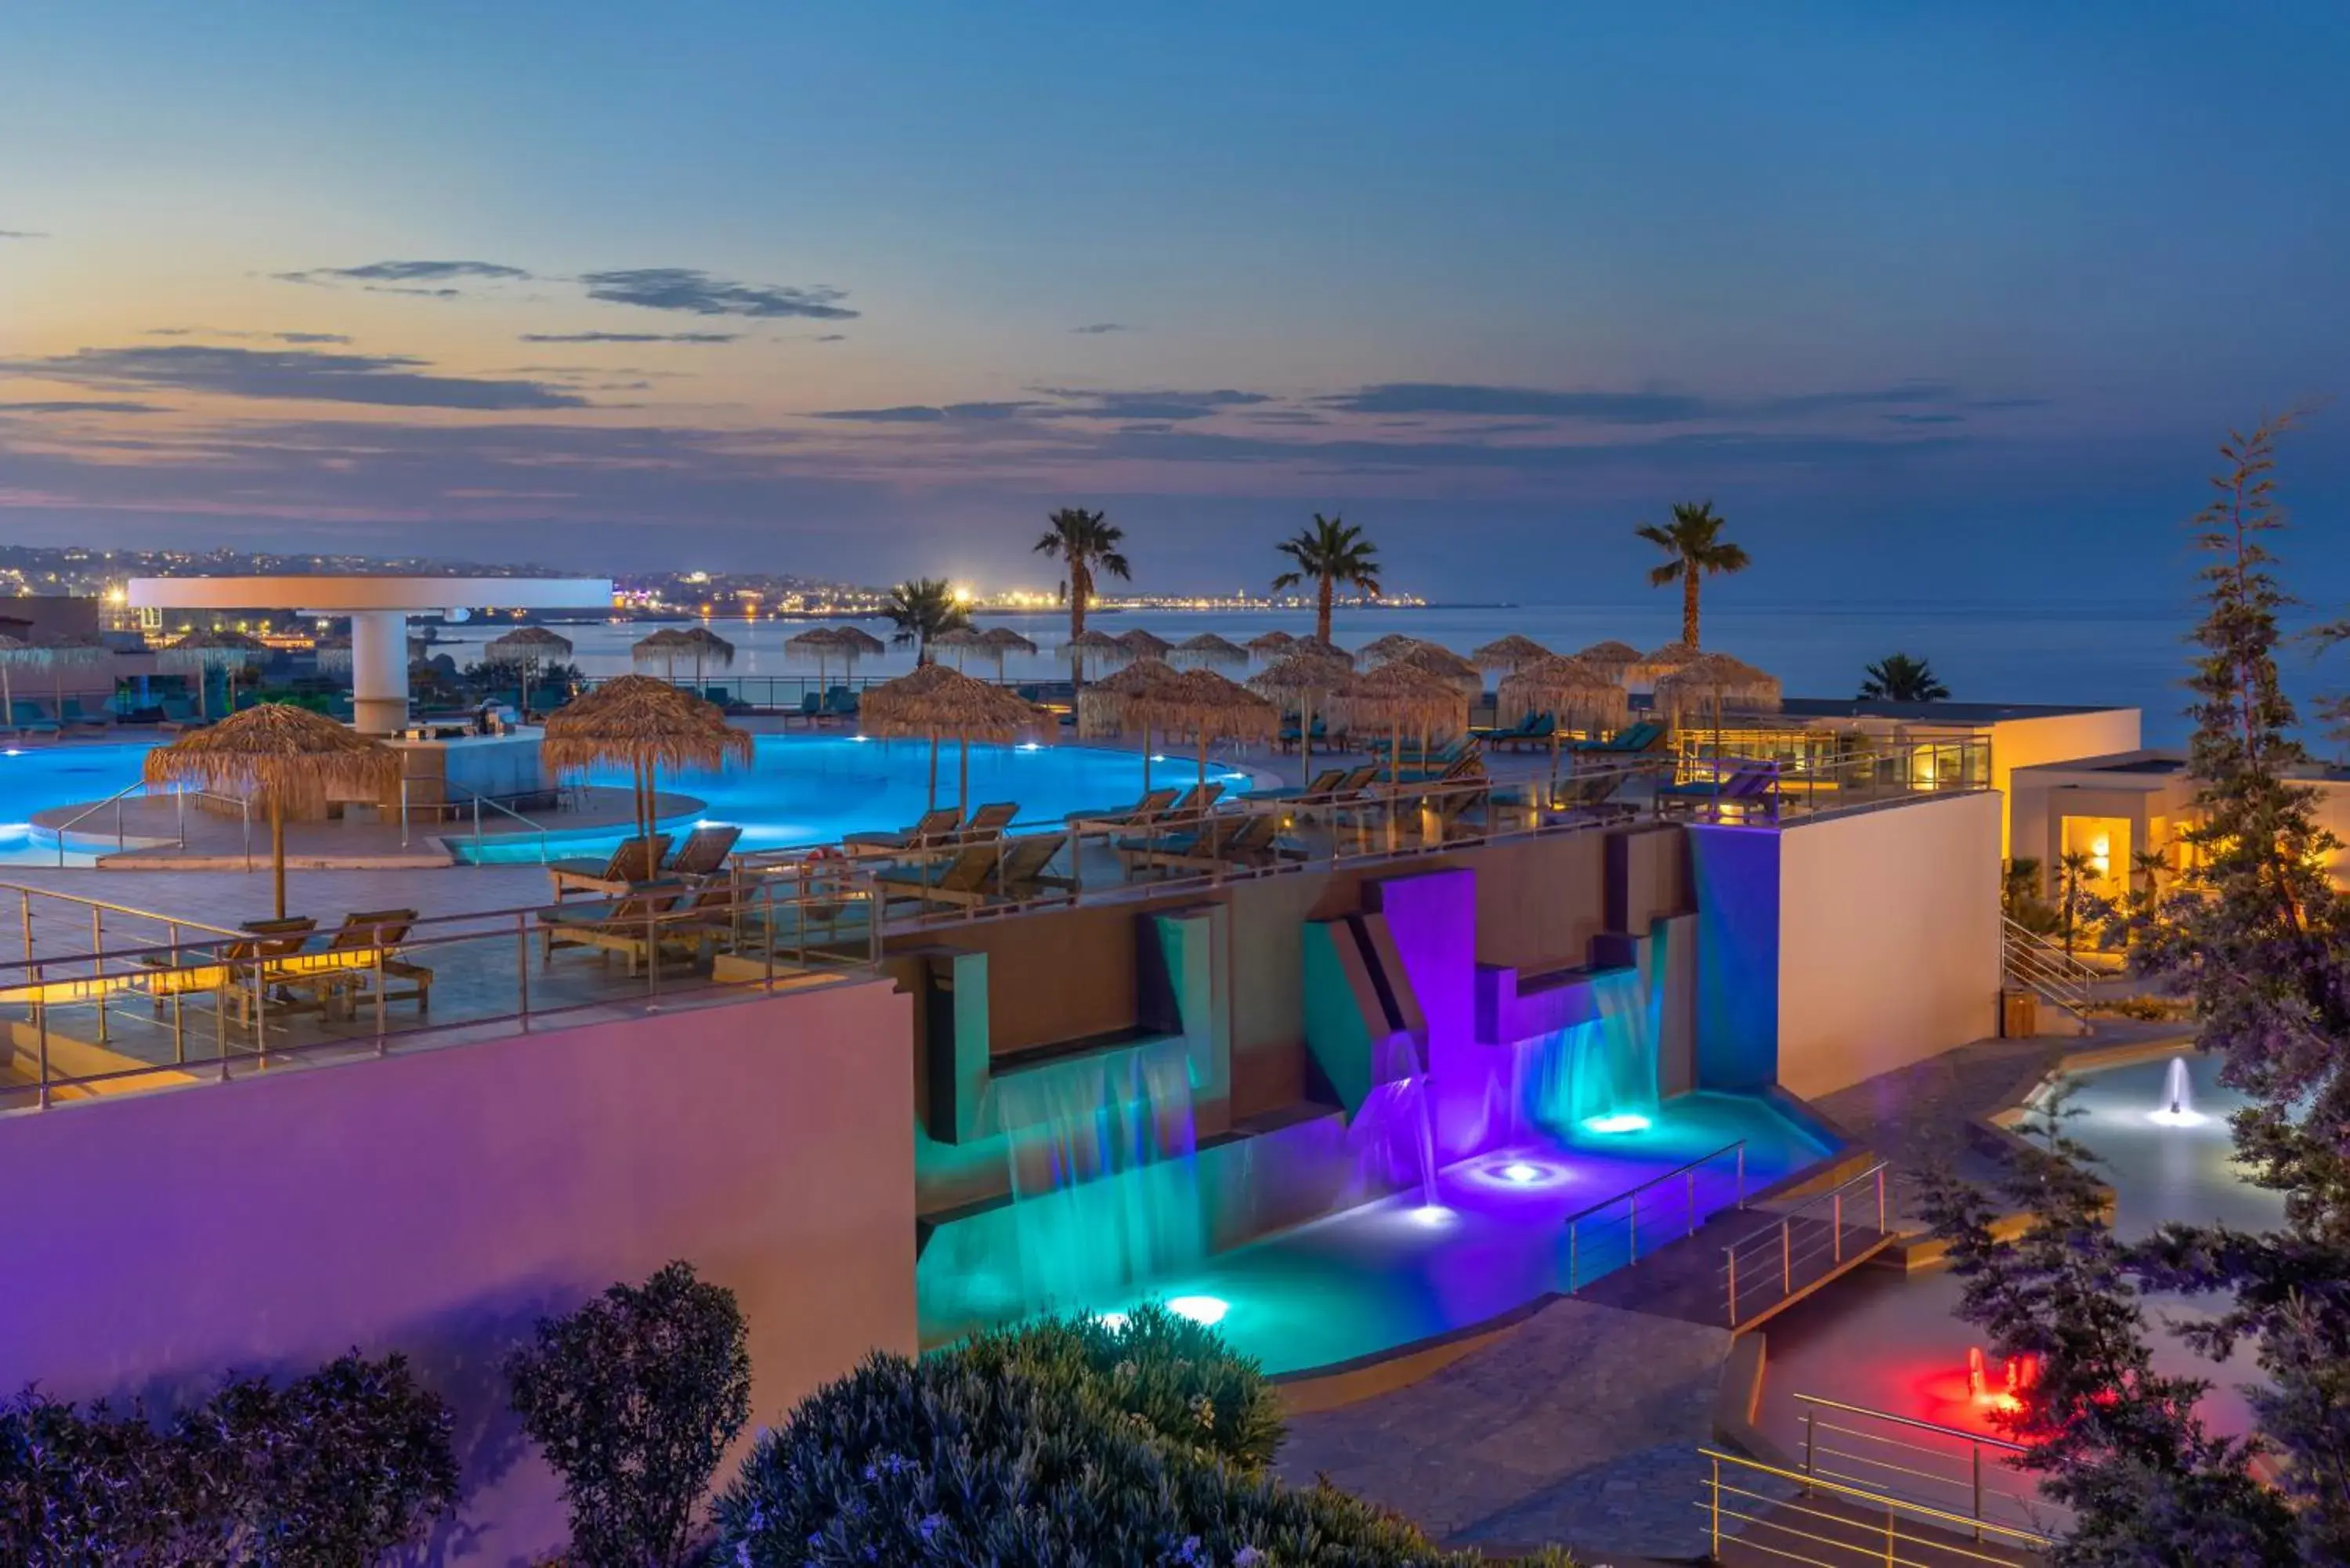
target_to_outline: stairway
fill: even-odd
[[[2104,977],[2101,971],[2085,963],[2056,944],[2002,916],[2002,984],[2007,991],[2029,992],[2056,1013],[2062,1029],[2045,1032],[2086,1034],[2093,1031],[2086,1016],[2095,982]]]

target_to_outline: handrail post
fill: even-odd
[[[1877,1230],[1881,1235],[1889,1230],[1887,1198],[1886,1165],[1880,1161],[1876,1171],[1876,1181],[1877,1210]]]
[[[1711,1460],[1710,1511],[1710,1558],[1719,1561],[1721,1542],[1721,1487],[1720,1459],[1713,1457]]]
[[[1792,1296],[1792,1216],[1782,1218],[1783,1294]]]
[[[1638,1191],[1636,1188],[1627,1199],[1627,1244],[1628,1248],[1627,1265],[1638,1262],[1637,1244],[1638,1241],[1637,1220]]]
[[[106,1002],[107,992],[103,982],[103,964],[102,907],[93,904],[91,908],[91,946],[92,979],[96,981],[95,995],[99,1043],[102,1044],[109,1043],[109,1037]]]
[[[1807,1407],[1804,1413],[1804,1473],[1808,1480],[1815,1475],[1815,1449],[1816,1411]],[[1814,1495],[1814,1489],[1807,1485],[1803,1495],[1809,1496]]]
[[[1841,1263],[1841,1241],[1843,1194],[1840,1188],[1832,1196],[1832,1262]]]
[[[1578,1245],[1578,1221],[1570,1220],[1569,1225],[1569,1257],[1568,1294],[1573,1295],[1578,1287],[1577,1282],[1579,1262]]]
[[[1742,1211],[1745,1206],[1745,1153],[1744,1143],[1742,1139],[1736,1147],[1737,1180],[1737,1209]]]
[[[1691,1167],[1685,1176],[1685,1200],[1688,1215],[1688,1235],[1693,1236],[1699,1227],[1694,1189],[1695,1167]]]
[[[1738,1313],[1737,1250],[1734,1245],[1725,1248],[1729,1324],[1733,1330],[1737,1327]]]
[[[516,970],[517,989],[521,1018],[526,1028],[530,1012],[528,943],[528,929],[525,911],[517,909],[515,912]]]
[[[1981,1449],[1981,1443],[1970,1443],[1972,1497],[1972,1511],[1975,1521],[1973,1537],[1979,1543],[1982,1539],[1981,1524],[1983,1516],[1983,1487]]]

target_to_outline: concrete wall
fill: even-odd
[[[165,1400],[228,1369],[307,1369],[351,1347],[410,1353],[423,1380],[455,1403],[468,1490],[464,1516],[435,1546],[481,1564],[526,1563],[560,1543],[563,1519],[552,1476],[514,1432],[496,1365],[537,1318],[681,1257],[736,1293],[750,1323],[755,1428],[876,1347],[910,1352],[917,1343],[908,999],[879,984],[846,985],[336,1066],[317,1067],[17,1116],[0,1127],[0,1253],[9,1263],[0,1299],[0,1388],[37,1381],[61,1397],[144,1394]]]
[[[1780,1083],[1798,1096],[1816,1096],[1995,1032],[2001,970],[1998,839],[2002,797],[1986,793],[1906,803],[1887,809],[1802,821],[1778,833],[1777,1072]]]
[[[2119,709],[2005,721],[1991,726],[1991,787],[2005,800],[2012,795],[2011,774],[2017,768],[2134,751],[2142,744],[2139,710]],[[2026,844],[2010,847],[2022,820],[2002,815],[1998,837],[2000,859],[2037,854],[2037,833],[2031,827],[2021,828]]]
[[[1699,1087],[1752,1090],[1775,1081],[1780,1023],[1779,975],[1780,833],[1768,828],[1692,824],[1687,830],[1689,871],[1696,909],[1694,1028],[1694,1077]]]

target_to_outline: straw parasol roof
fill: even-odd
[[[1198,780],[1204,784],[1210,742],[1218,740],[1271,740],[1277,732],[1281,712],[1272,702],[1213,670],[1196,669],[1175,674],[1170,680],[1128,701],[1127,714],[1148,726],[1171,733],[1188,733],[1197,741]]]
[[[1529,714],[1548,711],[1564,726],[1586,730],[1620,729],[1627,721],[1629,699],[1621,685],[1603,668],[1577,659],[1553,655],[1520,667],[1502,680],[1497,691],[1498,721],[1504,723],[1515,722]]]
[[[1357,650],[1355,656],[1359,662],[1367,666],[1390,660],[1415,648],[1426,646],[1421,640],[1401,633],[1391,633],[1378,639]]]
[[[495,662],[523,664],[569,658],[575,648],[570,640],[543,627],[534,625],[522,627],[490,640],[484,648],[484,659]]]
[[[1327,639],[1309,635],[1292,639],[1286,648],[1289,652],[1305,652],[1346,660],[1350,664],[1354,663],[1355,656]]]
[[[1034,654],[1038,651],[1037,645],[1027,638],[1007,627],[999,626],[988,628],[980,634],[981,644],[1000,656],[1008,653],[1020,653]]]
[[[1633,680],[1657,681],[1700,657],[1700,650],[1690,644],[1676,641],[1662,646],[1632,660],[1626,671],[1626,679]]]
[[[196,682],[199,713],[206,715],[208,680],[200,673],[207,670],[247,667],[269,650],[259,639],[230,629],[191,631],[158,653],[158,664],[166,667],[194,670],[200,672]],[[54,662],[53,653],[40,662]]]
[[[1470,656],[1471,661],[1480,669],[1513,671],[1539,660],[1555,656],[1543,645],[1520,634],[1510,634],[1477,648]]]
[[[1096,740],[1127,733],[1128,705],[1177,680],[1180,673],[1162,659],[1139,659],[1103,680],[1088,684],[1076,698],[1077,732],[1080,737]]]
[[[558,773],[577,774],[600,765],[624,766],[633,774],[639,836],[650,836],[656,809],[655,785],[660,769],[718,771],[731,762],[750,763],[754,748],[750,735],[727,724],[719,708],[662,680],[633,674],[612,680],[548,717],[541,747],[542,761]]]
[[[1147,629],[1137,628],[1128,630],[1117,638],[1118,644],[1134,657],[1165,658],[1173,648],[1172,644]]]
[[[702,625],[683,629],[682,637],[697,652],[698,659],[730,668],[736,650],[733,643]]]
[[[1203,632],[1185,639],[1174,647],[1169,657],[1180,662],[1198,664],[1245,664],[1251,658],[1247,649],[1213,632]]]
[[[941,633],[930,639],[932,649],[943,649],[954,651],[960,669],[962,658],[967,651],[983,646],[983,634],[971,627],[959,627]]]
[[[1409,663],[1392,661],[1356,680],[1345,691],[1339,702],[1351,725],[1366,729],[1458,729],[1465,725],[1469,698],[1456,682]]]
[[[1574,657],[1587,664],[1614,672],[1617,679],[1621,680],[1625,670],[1639,661],[1641,652],[1629,644],[1617,639],[1607,639],[1593,644],[1578,651]]]
[[[1296,639],[1292,634],[1274,628],[1252,638],[1245,646],[1252,654],[1261,657],[1270,657],[1287,649]]]
[[[785,640],[785,647],[788,652],[804,655],[826,653],[842,647],[840,633],[844,628],[833,627],[816,627],[795,634]]]
[[[858,627],[843,625],[835,628],[837,645],[847,651],[852,657],[878,655],[886,652],[888,645],[880,639]]]
[[[1394,655],[1388,662],[1420,670],[1460,686],[1467,696],[1473,698],[1482,693],[1483,683],[1482,674],[1476,666],[1438,645],[1420,642]]]
[[[1341,698],[1356,680],[1352,664],[1342,656],[1334,657],[1308,649],[1289,653],[1247,681],[1248,688],[1283,706],[1295,705],[1299,711],[1302,755],[1310,759],[1315,711],[1319,707],[1326,713],[1334,699]]]
[[[1042,711],[998,684],[980,680],[946,667],[931,664],[869,689],[861,696],[859,716],[863,728],[879,734],[928,735],[931,743],[930,794],[933,806],[936,801],[938,746],[942,736],[951,734],[962,741],[962,776],[958,800],[968,806],[968,747],[972,738],[1003,741],[1046,720]]]
[[[1774,712],[1782,706],[1783,688],[1779,679],[1726,654],[1704,653],[1686,662],[1656,681],[1655,706],[1676,726],[1686,717],[1711,709],[1718,727],[1724,710]]]
[[[321,810],[328,792],[380,794],[396,786],[402,772],[399,753],[320,714],[290,704],[263,703],[148,752],[142,767],[149,784],[187,785],[253,800],[265,806],[270,822],[276,913],[282,919],[286,915],[284,823],[288,808]]]

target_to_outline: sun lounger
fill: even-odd
[[[1187,788],[1167,813],[1170,819],[1200,815],[1212,809],[1223,793],[1225,787],[1220,783],[1196,784]]]
[[[10,728],[21,732],[42,734],[57,734],[60,729],[58,723],[39,702],[27,700],[15,700],[10,706]]]
[[[1321,770],[1312,780],[1301,785],[1247,791],[1238,797],[1246,802],[1288,802],[1305,803],[1327,800],[1340,789],[1350,775],[1352,770],[1341,768]]]
[[[618,895],[634,885],[652,881],[671,842],[671,835],[655,834],[649,839],[632,838],[625,840],[602,860],[588,857],[567,858],[550,862],[547,867],[555,897],[559,900],[574,890]]]
[[[243,1014],[255,980],[268,961],[298,953],[316,930],[316,919],[308,916],[251,921],[240,926],[241,936],[182,946],[176,951],[141,953],[138,962],[148,970],[161,971],[153,993],[154,1011],[161,1013],[164,995],[193,988],[212,988]],[[173,984],[162,977],[178,974],[181,983]]]
[[[59,712],[59,721],[63,728],[102,731],[112,726],[115,722],[114,716],[108,709],[86,709],[78,695],[68,695],[63,701]]]
[[[951,837],[950,841],[958,844],[971,844],[1000,838],[1018,816],[1018,803],[988,803],[974,808],[970,817]]]
[[[432,971],[399,956],[399,950],[419,917],[416,909],[353,910],[323,943],[308,942],[282,965],[270,965],[265,976],[276,986],[286,1008],[322,1010],[329,1018],[352,1018],[365,1002],[415,1001],[421,1012],[429,1009]],[[406,982],[406,990],[395,989],[397,982]]]
[[[1561,781],[1552,791],[1548,809],[1553,820],[1566,822],[1617,820],[1637,815],[1638,807],[1617,797],[1634,774],[1630,770],[1593,771]]]
[[[542,941],[542,961],[550,964],[557,949],[577,947],[623,954],[631,977],[665,953],[681,950],[692,955],[708,950],[709,933],[669,919],[687,892],[681,884],[658,883],[638,886],[619,898],[594,905],[576,904],[540,909],[536,913]]]
[[[1147,867],[1163,869],[1213,869],[1227,866],[1264,867],[1283,861],[1302,861],[1309,857],[1309,850],[1279,837],[1279,818],[1272,813],[1213,819],[1198,831],[1168,835],[1162,837],[1120,839],[1114,846],[1129,871]]]
[[[1657,790],[1656,806],[1660,815],[1725,804],[1748,805],[1766,803],[1776,787],[1777,771],[1773,763],[1750,760],[1737,764],[1729,774],[1717,777],[1669,784]]]
[[[932,808],[908,829],[893,831],[861,831],[843,836],[840,845],[849,858],[885,858],[910,851],[931,848],[950,841],[962,826],[962,813],[958,807]]]
[[[1073,826],[1081,825],[1114,827],[1129,827],[1145,826],[1164,817],[1175,804],[1180,792],[1173,787],[1148,791],[1130,806],[1090,809],[1069,813],[1065,819]]]
[[[1666,726],[1654,721],[1643,720],[1627,726],[1604,741],[1585,741],[1573,743],[1570,749],[1579,755],[1638,755],[1652,751],[1664,743],[1668,733]]]
[[[743,831],[738,826],[707,824],[695,827],[661,868],[663,875],[697,877],[712,876],[723,870]]]
[[[1044,835],[965,846],[951,858],[934,865],[898,867],[878,874],[875,884],[885,904],[900,901],[938,902],[967,907],[1025,902],[1070,885],[1067,878],[1045,876],[1045,869],[1066,841],[1060,835]]]

